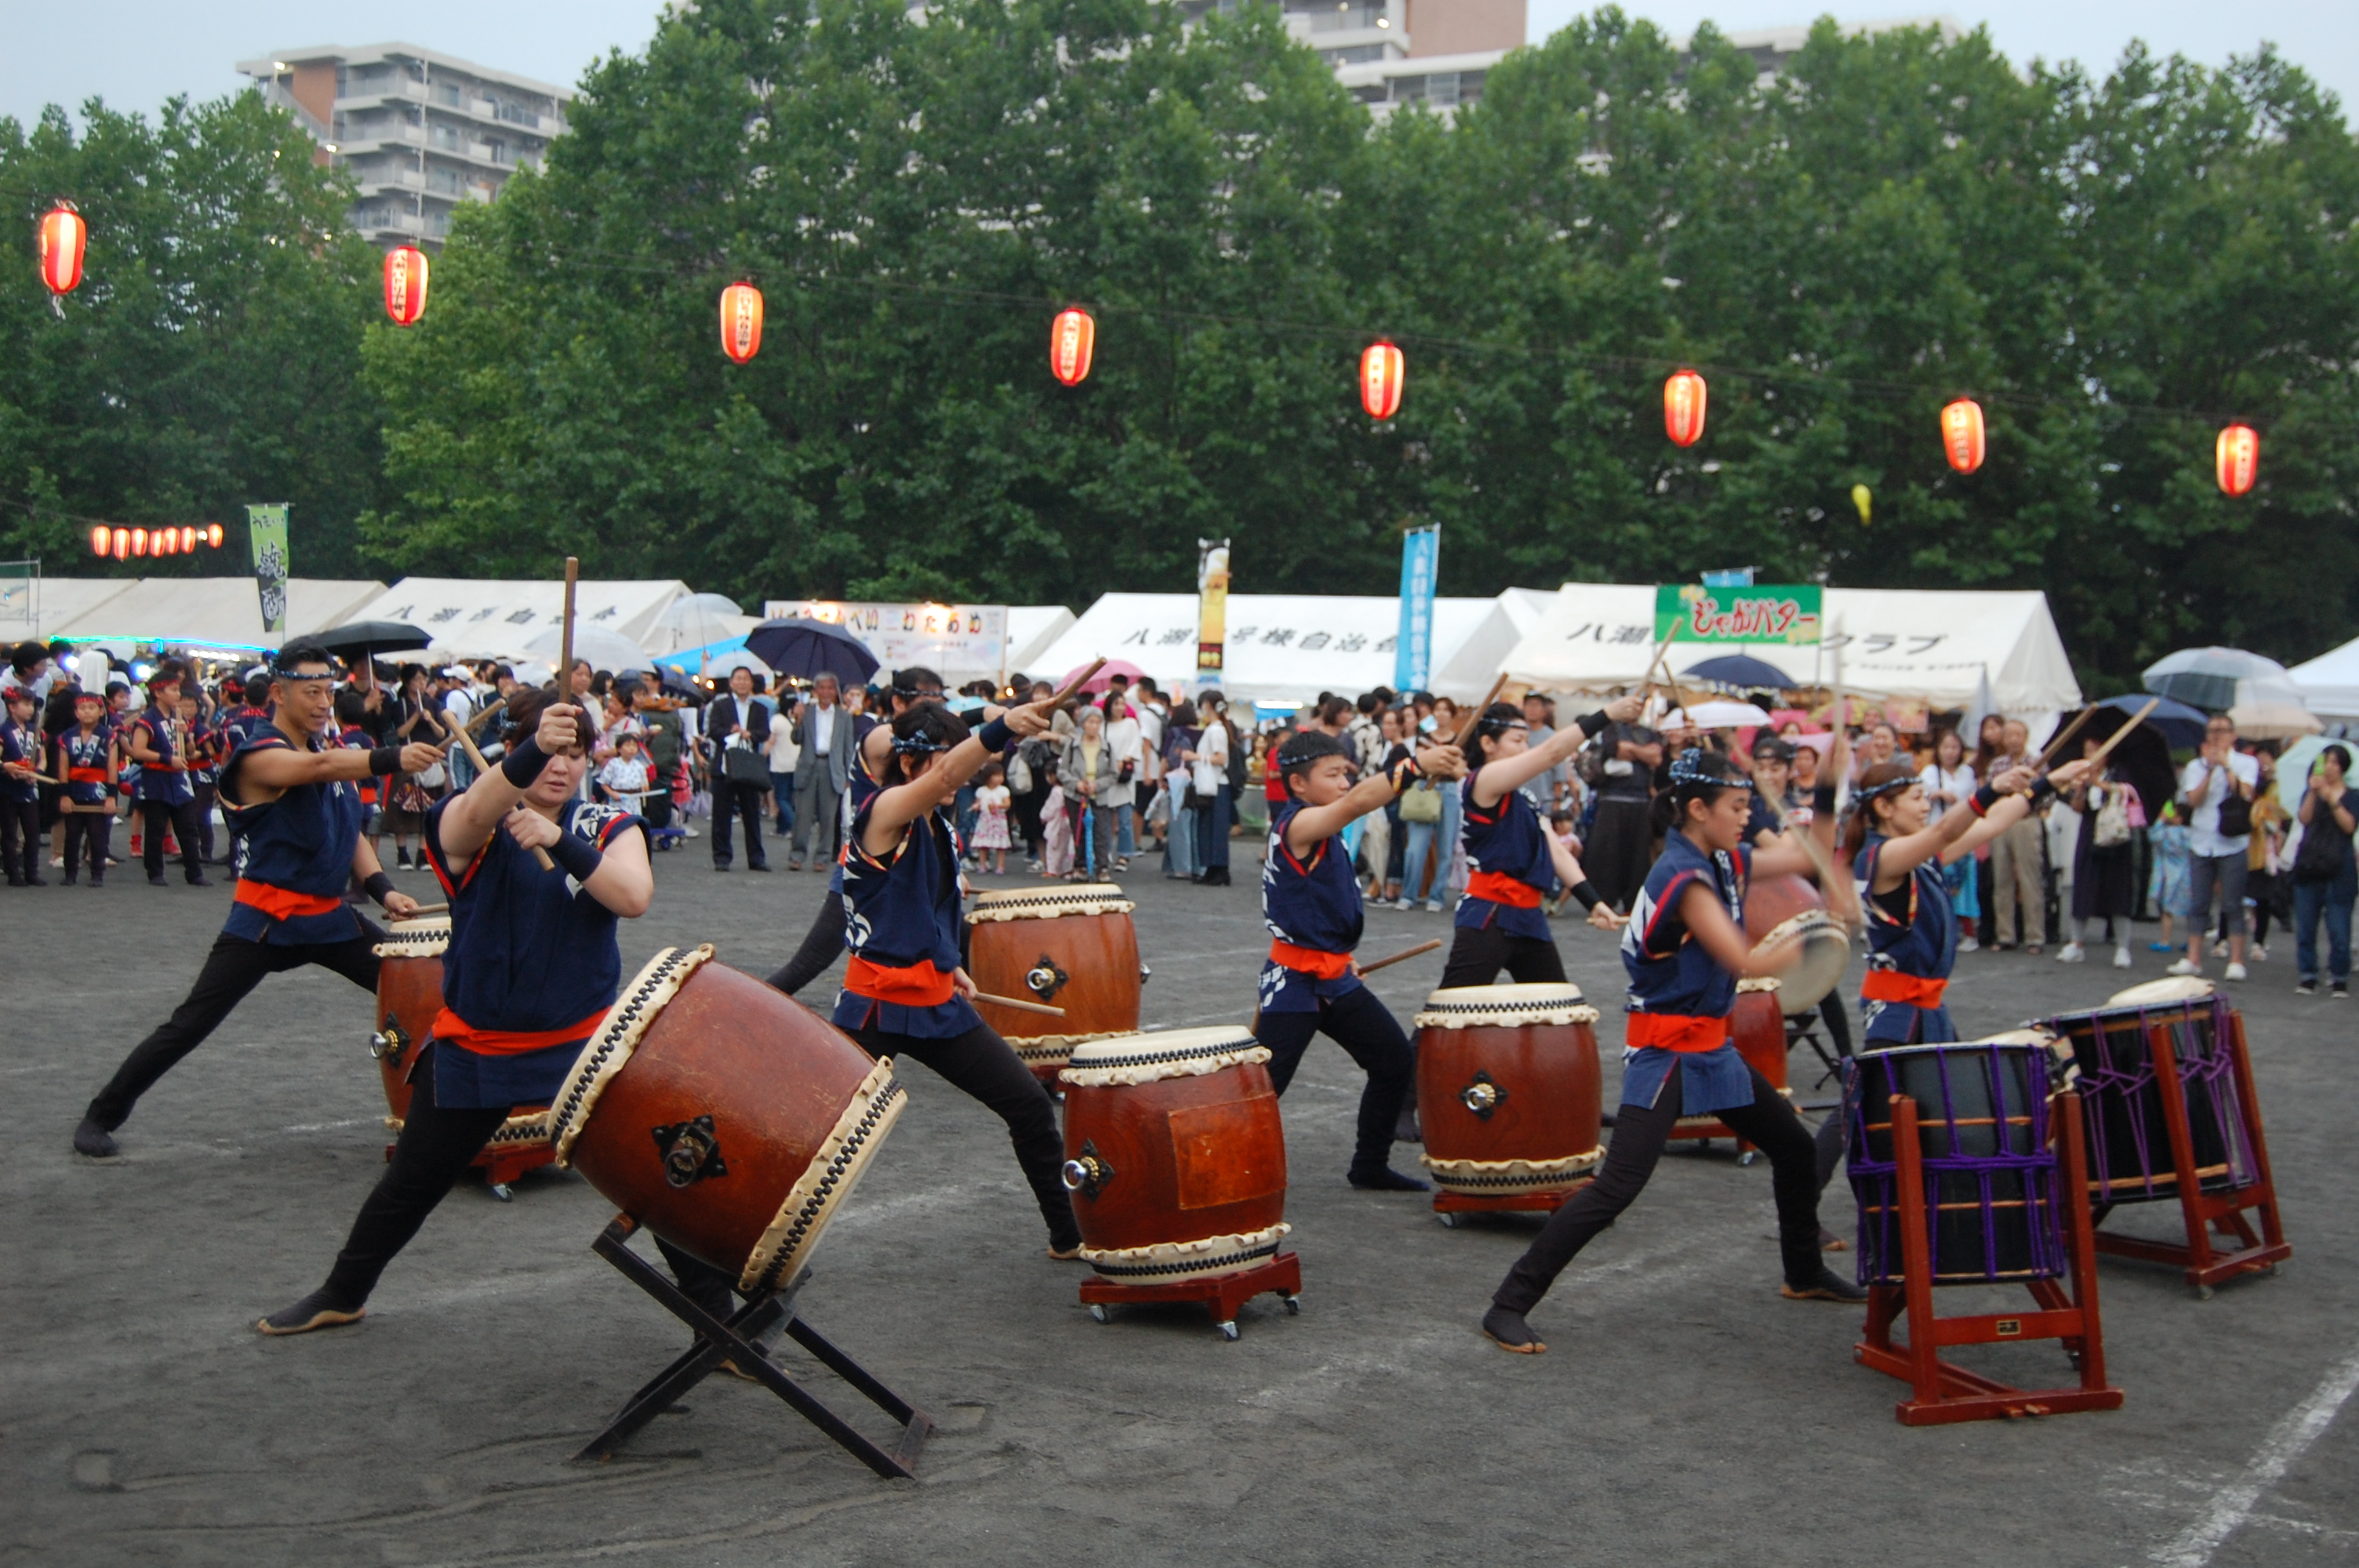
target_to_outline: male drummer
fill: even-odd
[[[325,741],[335,693],[335,661],[317,643],[299,638],[276,653],[270,665],[274,718],[242,741],[221,771],[220,800],[244,842],[233,908],[190,991],[170,1017],[137,1045],[90,1105],[72,1140],[77,1152],[98,1159],[119,1152],[112,1133],[128,1119],[140,1095],[205,1039],[265,976],[312,964],[324,966],[374,994],[379,968],[368,923],[343,901],[348,881],[356,877],[386,914],[399,919],[416,912],[416,901],[394,890],[373,849],[360,836],[362,807],[355,784],[364,780],[421,771],[441,759],[440,748],[422,742],[353,751]]]
[[[1431,745],[1387,771],[1354,784],[1353,751],[1344,741],[1320,731],[1305,730],[1288,739],[1276,760],[1288,798],[1274,811],[1263,875],[1263,912],[1273,942],[1260,979],[1256,1038],[1273,1054],[1269,1075],[1282,1096],[1315,1033],[1323,1033],[1344,1048],[1368,1075],[1358,1110],[1355,1150],[1346,1179],[1353,1187],[1378,1191],[1427,1191],[1428,1184],[1388,1167],[1397,1123],[1414,1070],[1414,1053],[1397,1020],[1362,980],[1351,953],[1363,934],[1364,910],[1358,881],[1340,835],[1350,823],[1389,804],[1420,776],[1452,781],[1465,774],[1464,756],[1452,745]]]

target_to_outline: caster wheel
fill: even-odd
[[[1102,1325],[1110,1323],[1110,1314],[1107,1307],[1101,1303],[1088,1306],[1088,1314],[1093,1320]]]
[[[1215,1326],[1223,1339],[1229,1342],[1236,1342],[1240,1337],[1240,1331],[1236,1323],[1233,1320],[1217,1323]]]
[[[2206,1284],[2197,1286],[2195,1292],[2196,1298],[2201,1301],[2209,1301],[2213,1298],[2214,1291],[2211,1285]]]
[[[1459,1217],[1455,1213],[1442,1212],[1436,1215],[1437,1221],[1444,1228],[1457,1228],[1459,1225]]]
[[[490,1184],[488,1190],[495,1199],[503,1203],[513,1202],[513,1195],[511,1187],[507,1184],[500,1183]]]
[[[1748,1151],[1738,1157],[1740,1167],[1749,1167],[1754,1164],[1758,1156],[1757,1151]]]
[[[1288,1296],[1285,1298],[1286,1310],[1289,1315],[1299,1316],[1303,1309],[1299,1296]]]

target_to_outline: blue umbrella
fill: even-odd
[[[792,617],[763,622],[747,633],[745,647],[778,675],[809,681],[822,674],[833,675],[842,684],[864,684],[879,666],[879,661],[853,633],[837,624],[805,617]]]
[[[1763,690],[1782,691],[1792,687],[1791,678],[1781,669],[1761,659],[1741,654],[1733,654],[1708,659],[1688,668],[1685,673],[1689,677],[1743,690]]]
[[[2147,717],[2146,722],[2160,731],[2172,749],[2196,749],[2202,744],[2208,718],[2201,710],[2165,697],[2153,712]],[[2139,694],[2128,694],[2102,700],[2096,706],[2135,715],[2154,697]]]

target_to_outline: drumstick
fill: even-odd
[[[431,914],[447,913],[450,907],[448,902],[430,904],[419,904],[412,912],[413,917]]]
[[[494,771],[464,728],[452,724],[447,714],[439,709],[429,709],[442,728],[463,748],[480,774],[488,774]],[[555,864],[544,849],[535,845],[530,851],[543,871],[555,871]]]
[[[1462,752],[1484,711],[1498,698],[1507,684],[1508,676],[1503,671],[1480,703],[1466,712],[1451,744]]]
[[[486,705],[483,710],[467,720],[463,728],[471,734],[493,717],[505,711],[509,699],[504,696]]]
[[[577,557],[569,556],[565,561],[560,643],[560,674],[558,683],[560,700],[569,703],[574,701],[571,688],[576,592],[579,565]],[[577,724],[577,746],[580,742],[579,728]]]
[[[2036,771],[2045,767],[2066,740],[2070,739],[2097,709],[2093,704],[2083,710],[2050,741],[2032,765]]]
[[[1437,938],[1429,940],[1409,948],[1368,964],[1359,966],[1358,973],[1363,977],[1387,967],[1436,949],[1443,946],[1442,940]]]
[[[985,1003],[1021,1011],[1058,1017],[1066,1017],[1066,1010],[1059,1007],[979,991],[972,993],[971,1000],[980,1003]]]
[[[1056,692],[1048,701],[1047,707],[1052,714],[1091,680],[1108,661],[1104,655],[1100,655],[1077,675],[1064,688]]]

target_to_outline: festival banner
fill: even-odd
[[[247,504],[252,550],[265,634],[283,637],[286,627],[288,581],[290,572],[288,503]]]
[[[1200,539],[1199,610],[1197,667],[1200,676],[1216,676],[1223,670],[1226,602],[1230,583],[1230,542],[1225,538],[1218,540]]]
[[[915,665],[929,667],[954,684],[984,674],[995,680],[1004,675],[1006,656],[1006,606],[997,605],[796,600],[765,601],[765,619],[803,616],[841,625],[852,633],[878,659],[882,672]]]
[[[1440,525],[1433,524],[1405,527],[1399,594],[1400,605],[1394,685],[1400,693],[1425,690],[1430,678],[1434,610],[1438,585],[1438,564]]]
[[[1658,642],[1812,645],[1821,640],[1823,588],[1819,585],[1767,585],[1742,588],[1714,588],[1693,584],[1664,584],[1657,589],[1655,636]]]

